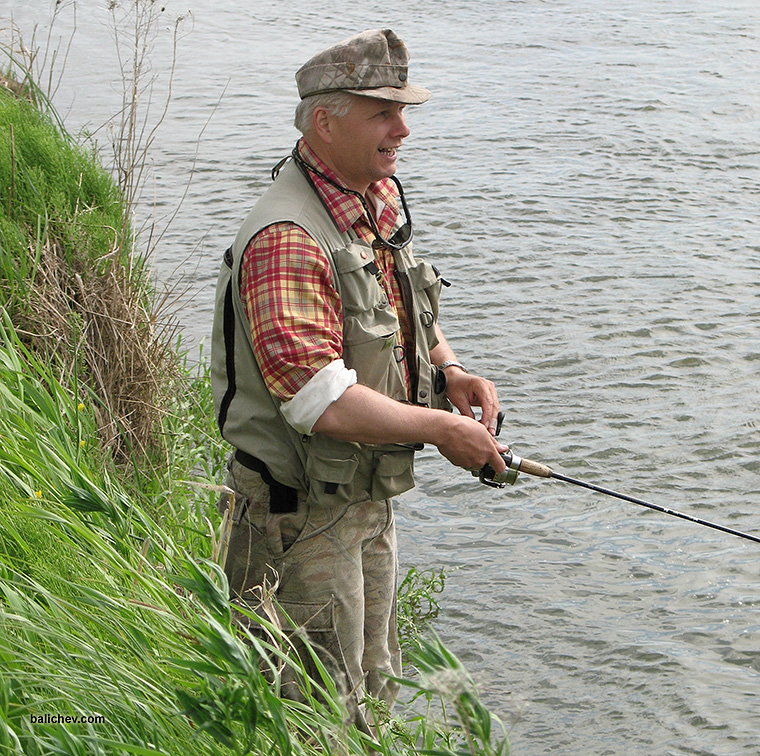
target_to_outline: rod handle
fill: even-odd
[[[517,468],[519,471],[536,476],[550,478],[552,477],[552,470],[545,465],[524,458],[520,458],[520,462]],[[497,417],[497,425],[495,433],[497,437],[500,433],[504,417],[504,413],[500,411]],[[489,466],[489,470],[493,471]],[[493,478],[493,474],[489,477]]]
[[[518,469],[522,472],[540,477],[551,478],[552,476],[552,471],[548,466],[528,459],[522,458]]]

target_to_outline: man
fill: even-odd
[[[395,179],[397,152],[408,133],[404,107],[425,102],[431,93],[408,82],[408,49],[390,29],[363,32],[316,55],[295,74],[301,99],[295,124],[303,133],[289,162],[283,161],[274,183],[251,211],[225,258],[218,285],[212,349],[212,380],[221,434],[235,447],[226,483],[237,493],[226,571],[234,598],[252,603],[254,590],[265,580],[276,587],[277,602],[297,624],[304,627],[326,663],[345,676],[346,691],[362,691],[392,703],[398,687],[387,677],[400,675],[400,655],[396,633],[396,545],[391,498],[411,488],[414,449],[432,443],[455,465],[466,468],[492,467],[504,471],[503,447],[494,438],[499,405],[493,383],[467,373],[442,335],[437,320],[441,279],[433,265],[415,260],[411,250],[411,221],[402,222]],[[474,405],[482,408],[481,421],[475,420]]]

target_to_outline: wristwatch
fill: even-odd
[[[448,360],[437,366],[442,370],[448,367],[453,366],[460,368],[463,372],[468,373],[468,370],[460,363],[454,360]]]

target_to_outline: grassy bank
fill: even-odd
[[[373,742],[348,724],[343,696],[328,676],[303,681],[307,703],[287,702],[278,696],[280,671],[286,664],[303,671],[280,627],[252,615],[253,634],[233,622],[219,557],[222,529],[214,505],[226,450],[215,433],[209,383],[204,366],[190,369],[177,347],[171,320],[162,320],[145,266],[127,227],[120,192],[93,152],[77,144],[29,100],[0,88],[0,619],[0,754],[204,754],[421,753],[506,754],[508,745],[459,662],[435,639],[423,640],[418,630],[421,616],[433,609],[440,576],[411,573],[405,582],[402,611],[409,658],[408,705],[404,705]]]

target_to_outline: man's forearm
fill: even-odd
[[[346,390],[339,400],[330,405],[313,426],[313,430],[340,439],[372,444],[387,443],[431,443],[436,445],[450,425],[445,417],[450,414],[437,412],[432,416],[429,409],[401,403],[361,385],[355,385]],[[430,354],[432,362],[438,365],[457,358],[437,324],[435,328],[438,342]]]
[[[313,430],[339,439],[371,444],[394,443],[434,443],[445,433],[446,417],[450,413],[401,403],[363,385],[355,384],[344,391],[341,397],[325,410],[314,425]]]
[[[504,463],[498,453],[508,448],[497,443],[482,424],[467,416],[401,403],[360,384],[355,384],[344,391],[340,398],[328,407],[313,426],[313,432],[320,433],[342,440],[371,444],[400,443],[404,444],[427,443],[435,445],[444,456],[455,465],[466,468],[477,468],[489,463],[498,473],[504,469]]]

